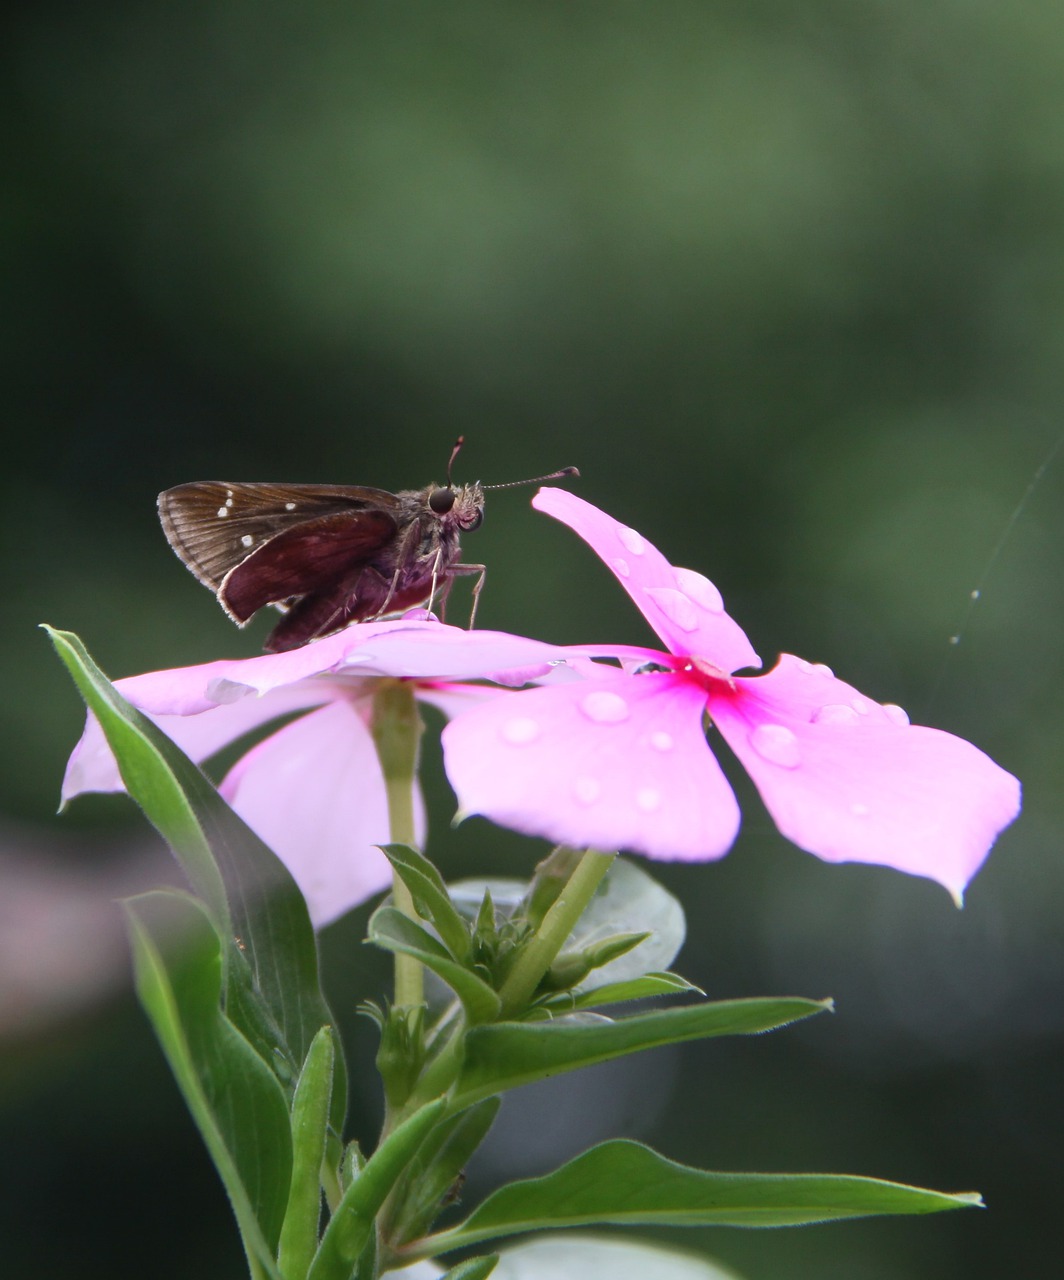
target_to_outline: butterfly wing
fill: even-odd
[[[220,482],[214,481],[184,484],[164,491],[158,498],[159,515],[165,535],[178,556],[202,583],[216,592],[228,572],[276,535],[320,516],[379,512],[394,518],[399,505],[394,493],[367,487]]]
[[[388,512],[370,509],[334,513],[304,520],[301,524],[272,535],[225,575],[217,591],[219,602],[241,625],[263,606],[326,593],[352,592],[363,568],[394,535],[398,524]]]

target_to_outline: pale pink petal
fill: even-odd
[[[335,669],[344,673],[422,679],[465,680],[490,678],[511,685],[524,684],[549,671],[551,663],[562,661],[566,655],[563,648],[509,633],[480,630],[467,630],[434,622],[400,620],[390,624],[365,624],[349,628],[341,634],[350,639],[342,661]],[[363,634],[365,626],[373,626],[375,634]]]
[[[372,738],[358,710],[350,702],[340,701],[313,712],[279,730],[245,755],[225,778],[219,790],[236,811],[285,863],[305,896],[314,926],[321,927],[391,884],[390,866],[377,846],[391,840],[383,777]],[[419,794],[416,813],[419,842],[424,836],[425,820]]]
[[[747,769],[782,833],[801,847],[830,862],[856,861],[884,865],[939,881],[959,901],[965,887],[981,865],[998,833],[1016,817],[1020,804],[1020,783],[969,742],[939,730],[909,725],[899,708],[879,705],[827,671],[786,654],[769,674],[752,679],[736,678],[731,688],[723,681],[709,696],[709,710],[715,724]]]
[[[207,759],[220,749],[260,726],[291,712],[320,705],[336,696],[336,690],[327,685],[308,681],[288,689],[277,689],[261,697],[241,696],[227,703],[214,703],[201,697],[194,702],[204,707],[196,714],[158,714],[150,698],[163,692],[165,682],[155,682],[153,677],[172,673],[162,672],[116,681],[116,688],[197,763]],[[116,762],[95,716],[88,713],[83,734],[68,760],[61,793],[63,805],[76,795],[86,792],[110,792],[124,789]],[[241,686],[242,694],[251,694],[250,690]],[[164,695],[158,700],[167,706]]]
[[[663,859],[710,859],[722,856],[733,842],[740,822],[736,799],[707,746],[701,724],[706,695],[696,684],[671,673],[630,676],[617,672],[606,678],[510,693],[494,699],[452,720],[442,733],[446,769],[464,814],[482,814],[503,825],[570,845],[609,851],[627,849]]]
[[[744,632],[726,612],[718,589],[698,572],[673,567],[657,549],[641,535],[565,489],[541,488],[532,501],[533,506],[570,526],[606,563],[670,651],[681,656],[699,655],[726,673],[762,664]]]

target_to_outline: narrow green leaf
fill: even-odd
[[[304,1280],[317,1248],[322,1204],[321,1171],[325,1157],[333,1071],[336,1053],[332,1028],[323,1027],[314,1040],[295,1089],[291,1112],[293,1163],[288,1203],[280,1239],[278,1261],[285,1280]]]
[[[367,941],[386,950],[412,956],[435,973],[454,990],[461,1001],[471,1024],[486,1021],[497,1016],[501,1006],[500,998],[490,985],[470,970],[452,959],[448,951],[426,930],[394,907],[385,905],[375,911],[369,923]]]
[[[761,1033],[831,1009],[831,1002],[796,998],[767,998],[715,1002],[654,1011],[617,1020],[591,1014],[570,1015],[549,1021],[496,1024],[471,1028],[466,1038],[464,1063],[455,1088],[454,1106],[462,1107],[485,1097],[565,1071],[591,1065],[645,1049],[673,1043],[716,1036]]]
[[[406,845],[392,844],[380,847],[409,890],[419,915],[433,924],[445,946],[456,961],[465,964],[471,952],[470,930],[452,903],[445,884],[438,870],[424,855]]]
[[[222,947],[202,903],[181,891],[164,889],[124,902],[132,945],[137,990],[179,1086],[229,1195],[250,1262],[272,1278],[280,1275],[273,1262],[291,1179],[291,1141],[287,1105],[276,1077],[221,1011]]]
[[[516,1182],[495,1192],[459,1226],[423,1240],[405,1255],[411,1259],[468,1247],[499,1236],[542,1229],[599,1224],[632,1225],[777,1227],[884,1214],[922,1214],[982,1204],[976,1193],[947,1194],[869,1178],[812,1174],[739,1174],[707,1172],[677,1163],[636,1142],[617,1140],[598,1145],[544,1177]]]
[[[467,1259],[449,1270],[441,1276],[439,1280],[484,1280],[493,1273],[500,1257],[494,1254],[482,1257]]]
[[[321,1027],[333,1022],[320,990],[316,942],[303,897],[281,861],[227,805],[205,775],[152,722],[123,699],[91,659],[80,639],[72,634],[45,628],[91,711],[96,716],[115,755],[128,792],[168,842],[198,896],[204,900],[226,945],[226,1012],[281,1075],[293,1078]],[[334,1129],[341,1130],[346,1110],[346,1077],[342,1060],[337,1060],[331,1116]]]
[[[546,1008],[555,1013],[583,1010],[649,998],[685,994],[704,994],[701,990],[678,974],[666,972],[648,974],[628,982],[611,983],[589,990],[561,994],[541,1004],[540,1008]]]
[[[417,1111],[394,1130],[380,1145],[359,1173],[332,1216],[308,1275],[308,1280],[347,1280],[363,1251],[370,1242],[376,1215],[406,1166],[439,1119],[446,1106],[444,1099],[438,1099]]]

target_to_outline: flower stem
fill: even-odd
[[[382,681],[373,701],[372,731],[385,783],[392,842],[416,847],[413,800],[422,725],[412,684],[397,680]],[[423,975],[420,963],[411,957],[397,954],[395,958],[395,980],[394,1003],[398,1006],[417,1005],[423,1003]],[[399,876],[393,873],[393,896],[396,906],[411,919],[415,918],[412,897]]]
[[[582,855],[566,885],[546,914],[534,937],[526,944],[499,992],[502,1002],[501,1016],[505,1018],[521,1012],[530,1001],[540,981],[551,965],[612,864],[615,856],[587,849]]]

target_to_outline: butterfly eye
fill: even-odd
[[[453,508],[456,498],[456,493],[453,488],[437,488],[429,495],[428,504],[432,511],[438,515],[447,514]]]

